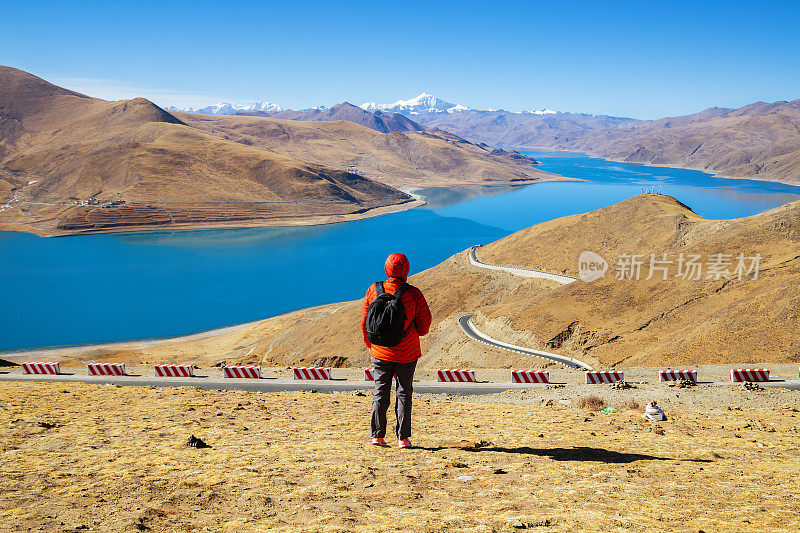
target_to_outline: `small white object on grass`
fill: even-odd
[[[654,402],[650,402],[652,403],[648,403],[645,409],[645,414],[641,416],[648,419],[655,421],[665,421],[666,417],[662,409]]]

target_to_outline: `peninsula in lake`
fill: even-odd
[[[461,184],[523,184],[565,178],[535,169],[536,160],[520,154],[473,143],[451,134],[410,127],[404,132],[383,132],[348,121],[293,121],[259,117],[209,117],[197,114],[171,113],[143,98],[108,102],[63,88],[12,67],[0,67],[0,230],[28,231],[46,236],[70,234],[173,228],[302,225],[350,220],[415,206],[421,203],[398,188]]]

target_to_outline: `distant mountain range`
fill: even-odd
[[[332,121],[343,120],[360,124],[382,133],[395,132],[408,132],[425,131],[427,128],[401,114],[395,113],[386,113],[379,111],[368,111],[347,102],[323,109],[317,108],[299,111],[287,110],[279,112],[264,112],[258,113],[250,112],[238,114],[267,116],[280,119],[312,121]]]
[[[472,142],[495,146],[508,150],[557,150],[576,151],[616,160],[687,167],[718,173],[733,177],[751,177],[800,183],[800,100],[769,103],[759,102],[737,109],[714,107],[691,115],[647,121],[624,117],[583,113],[556,112],[550,109],[518,112],[472,108],[451,102],[424,92],[417,97],[388,104],[365,103],[358,107],[345,102],[329,108],[296,111],[275,109],[279,107],[219,105],[195,111],[206,113],[268,116],[293,120],[329,121],[344,120],[360,124],[380,132],[445,131]]]
[[[109,102],[65,89],[18,69],[0,66],[0,227],[46,235],[143,229],[156,227],[243,226],[329,222],[414,202],[408,194],[355,172],[237,142],[196,129],[144,98]]]
[[[469,110],[478,111],[495,111],[491,109],[475,109],[459,104],[453,104],[428,93],[424,92],[416,97],[406,100],[400,100],[390,104],[377,104],[373,102],[367,102],[358,107],[369,112],[397,113],[407,115],[414,115],[424,113],[456,113]],[[168,106],[164,108],[169,111],[188,112],[216,115],[241,114],[247,114],[255,112],[274,113],[284,111],[280,105],[264,101],[258,101],[253,104],[245,105],[224,102],[200,108]],[[523,111],[522,114],[546,115],[558,113],[553,110],[544,108],[539,110],[531,111]],[[301,112],[324,111],[330,109],[328,106],[322,105],[297,111]]]
[[[240,105],[231,103],[223,102],[217,104],[195,109],[191,107],[181,108],[174,106],[168,106],[163,109],[170,111],[191,112],[203,114],[219,115],[242,114],[253,112],[279,112],[283,109],[278,105],[270,102],[262,101],[258,101],[250,105]]]
[[[630,126],[640,122],[634,119],[592,115],[587,113],[561,113],[550,109],[516,112],[487,109],[475,109],[459,104],[455,104],[424,92],[417,97],[388,104],[379,104],[368,102],[358,106],[345,102],[330,107],[322,106],[298,111],[280,108],[277,104],[263,105],[262,101],[250,106],[224,103],[197,109],[168,107],[167,110],[216,115],[242,115],[317,121],[347,120],[384,132],[422,131],[428,129],[448,131],[471,141],[511,149],[550,145],[566,133],[580,133],[599,128]]]

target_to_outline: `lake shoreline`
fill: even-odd
[[[777,178],[771,179],[762,177],[725,175],[718,171],[684,165],[677,163],[664,164],[616,159],[589,152],[578,152],[567,150],[562,150],[551,148],[537,147],[539,148],[514,148],[522,153],[530,152],[533,153],[545,152],[565,154],[575,154],[595,158],[614,163],[633,164],[638,164],[646,167],[659,168],[673,168],[696,171],[705,173],[717,178],[732,180],[748,180],[785,185],[796,187],[800,187],[800,181],[795,182]]]
[[[413,209],[423,206],[427,203],[417,195],[407,192],[432,188],[476,186],[485,187],[518,186],[520,187],[549,182],[565,182],[581,180],[547,172],[552,176],[522,180],[483,182],[435,183],[398,189],[409,195],[411,199],[398,203],[372,208],[359,212],[337,215],[304,216],[296,217],[282,217],[261,222],[247,221],[228,221],[201,223],[183,223],[156,225],[147,225],[113,228],[104,228],[97,230],[56,231],[34,227],[32,223],[13,221],[0,221],[0,232],[13,232],[30,233],[43,238],[64,237],[88,235],[150,233],[148,232],[252,228],[321,226],[355,221]]]
[[[412,209],[425,205],[424,201],[413,198],[401,203],[368,209],[363,212],[340,215],[309,216],[298,218],[279,218],[273,221],[258,223],[232,221],[203,223],[169,224],[154,226],[141,226],[114,228],[104,228],[100,230],[89,230],[66,232],[42,231],[27,224],[0,222],[0,232],[14,232],[31,233],[43,238],[50,238],[89,235],[147,233],[165,231],[181,231],[223,229],[239,229],[269,227],[296,227],[326,225],[359,220]]]

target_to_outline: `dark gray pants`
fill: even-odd
[[[386,434],[387,419],[386,415],[391,399],[391,389],[394,375],[397,375],[396,408],[396,432],[398,439],[405,439],[411,437],[411,419],[413,384],[413,377],[416,365],[416,361],[409,363],[399,363],[380,360],[375,358],[371,358],[374,370],[375,386],[373,398],[373,407],[371,421],[371,438],[384,438]]]

